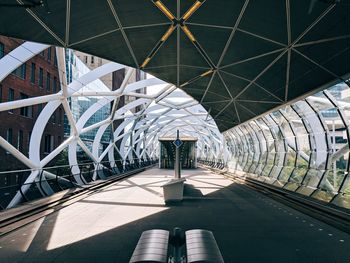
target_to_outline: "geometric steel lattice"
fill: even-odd
[[[30,140],[29,153],[28,157],[22,153],[0,136],[0,146],[10,153],[30,169],[31,173],[21,188],[22,193],[28,190],[29,184],[36,181],[41,170],[64,149],[68,147],[68,157],[74,180],[79,184],[85,184],[84,179],[79,176],[79,167],[77,157],[77,147],[79,146],[96,166],[103,165],[102,160],[107,159],[112,166],[115,161],[114,152],[118,152],[124,162],[133,162],[135,156],[140,159],[158,156],[159,152],[158,136],[175,136],[176,129],[180,130],[182,135],[196,137],[198,138],[197,146],[198,156],[203,158],[204,156],[218,159],[223,153],[222,136],[212,118],[200,104],[185,93],[174,86],[154,77],[128,84],[129,79],[135,69],[128,68],[126,75],[119,89],[112,91],[103,91],[84,88],[90,83],[109,73],[125,68],[126,66],[112,62],[110,62],[84,74],[67,85],[62,81],[61,90],[55,94],[36,97],[0,103],[0,111],[4,111],[43,103],[47,103],[36,120]],[[71,128],[71,134],[56,148],[41,160],[40,156],[40,144],[45,127],[51,116],[61,104],[63,107]],[[26,42],[0,59],[0,81],[25,62],[47,48],[48,45]],[[68,100],[73,97],[94,97],[98,100],[84,112],[78,120],[74,119]],[[112,125],[115,120],[121,120],[120,126],[114,127],[109,145],[101,154],[99,150],[100,141],[105,131]],[[97,123],[87,125],[88,120],[103,107],[114,104],[107,118]],[[91,151],[80,137],[80,135],[97,129]],[[121,96],[129,96],[136,99],[117,109],[118,100]],[[22,196],[18,192],[9,205],[10,207],[18,203]],[[145,94],[137,92],[145,88],[157,90],[152,94]],[[46,190],[50,194],[50,186],[46,183]],[[96,179],[96,172],[92,178]],[[116,142],[120,142],[117,147]]]
[[[228,129],[307,94],[332,81],[344,81],[349,71],[348,62],[350,58],[350,22],[347,18],[350,8],[346,1],[324,1],[318,0],[306,1],[288,0],[284,1],[268,0],[262,1],[240,0],[204,1],[206,0],[174,1],[165,0],[133,1],[120,0],[94,1],[50,1],[49,6],[34,6],[29,8],[26,1],[7,0],[2,2],[0,22],[0,34],[43,43],[70,48],[88,53],[136,68],[141,69],[184,90],[203,105],[210,112],[222,132]],[[18,7],[8,7],[12,4]]]

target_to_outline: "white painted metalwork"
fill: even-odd
[[[78,164],[77,147],[80,147],[97,167],[102,165],[102,161],[107,157],[109,162],[115,163],[114,155],[115,151],[121,156],[123,163],[134,163],[134,156],[141,159],[145,159],[149,157],[157,157],[159,153],[158,137],[167,136],[174,136],[178,128],[183,136],[198,137],[198,157],[222,158],[224,155],[223,138],[212,118],[200,104],[183,91],[154,77],[128,84],[128,79],[134,70],[129,67],[124,81],[120,88],[114,91],[83,89],[88,85],[107,74],[127,67],[111,62],[86,73],[74,80],[68,85],[62,83],[60,92],[51,95],[0,103],[0,111],[4,111],[43,103],[47,103],[37,119],[30,139],[29,154],[28,158],[9,143],[4,138],[0,137],[0,146],[10,153],[25,165],[32,170],[21,189],[24,194],[29,188],[30,183],[36,182],[41,170],[52,160],[65,149],[68,148],[68,157],[74,178],[77,184],[87,183],[79,176],[80,170]],[[40,145],[45,128],[51,116],[62,105],[71,127],[71,134],[55,149],[44,158],[40,159]],[[26,42],[0,60],[0,81],[23,63],[48,47],[47,45]],[[97,101],[86,110],[79,119],[75,120],[68,102],[69,97],[98,97]],[[122,120],[121,124],[114,129],[110,143],[101,154],[99,148],[103,134],[115,120]],[[90,118],[102,108],[114,102],[110,115],[106,119],[91,125],[86,125]],[[79,136],[93,129],[97,129],[91,151]],[[125,95],[134,97],[135,100],[117,109],[118,98]],[[13,207],[21,201],[22,195],[18,192],[7,207]],[[54,193],[48,184],[42,185],[46,194]],[[144,87],[155,92],[145,94],[139,93]],[[92,179],[97,179],[96,171]],[[64,61],[59,61],[59,64],[64,65]],[[58,60],[61,60],[63,56],[58,56]],[[119,148],[115,145],[119,141]],[[60,76],[61,80],[66,76]]]

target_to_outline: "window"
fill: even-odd
[[[14,89],[10,88],[9,87],[8,100],[9,101],[14,101]]]
[[[63,116],[62,112],[62,108],[59,108],[59,118],[58,123],[61,124],[62,124]]]
[[[84,56],[84,59],[85,63],[88,63],[88,57],[86,56]]]
[[[6,135],[6,139],[8,143],[13,144],[13,132],[12,128],[9,128],[7,131]]]
[[[50,47],[46,50],[48,51],[47,54],[47,60],[50,61],[51,61],[51,47]]]
[[[39,71],[39,84],[38,82],[39,86],[39,87],[43,88],[43,70],[40,66]]]
[[[94,64],[94,56],[91,56],[91,64]]]
[[[48,72],[47,71],[46,85],[46,90],[49,91],[50,91],[51,77],[50,73]]]
[[[25,79],[26,77],[26,63],[23,64],[11,73],[13,74],[20,78]]]
[[[30,79],[31,83],[35,84],[35,80],[36,76],[35,77],[36,73],[36,67],[35,63],[31,63],[31,77]]]
[[[17,149],[22,152],[23,150],[23,131],[21,130],[19,130],[17,140]]]
[[[27,117],[32,117],[32,107],[34,106],[26,106],[28,107],[24,107],[20,108],[20,115]],[[20,93],[20,97],[21,99],[25,99],[29,98],[29,96],[23,93]]]
[[[38,116],[40,114],[43,108],[43,105],[42,104],[38,104]]]
[[[15,184],[19,184],[19,175],[17,174],[15,174]]]
[[[5,175],[7,176],[4,176],[4,184],[5,186],[9,184],[8,183],[10,180],[9,175]]]
[[[51,119],[52,123],[56,123],[56,112],[55,112],[51,115]]]
[[[57,84],[58,80],[57,82],[57,77],[54,77],[53,86],[53,92],[56,93],[57,92],[57,88],[58,84],[57,86],[58,82]]]
[[[8,101],[14,101],[15,97],[15,94],[14,89],[10,88],[9,87],[8,96]],[[8,111],[12,113],[13,113],[13,109],[11,110]]]
[[[46,133],[44,140],[44,151],[45,153],[49,153],[53,150],[54,140],[54,136],[47,134]]]
[[[58,65],[56,52],[54,50],[54,66],[56,66],[57,68]]]
[[[5,53],[4,44],[0,42],[0,60],[3,56],[4,58]]]
[[[27,149],[29,149],[31,136],[32,132],[29,132],[28,135],[27,145]]]
[[[347,143],[347,139],[342,136],[335,136],[334,139],[335,137],[335,142],[336,144],[341,143]],[[331,143],[333,143],[333,136],[331,136],[330,139]]]

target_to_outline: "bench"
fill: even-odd
[[[169,231],[163,230],[155,229],[153,230],[144,231],[141,236],[133,253],[129,263],[140,263],[145,262],[152,263],[168,263],[168,251],[169,235]]]
[[[180,228],[175,228],[171,236],[167,230],[159,230],[159,229],[144,231],[141,236],[133,253],[129,263],[167,263],[171,262],[202,263],[224,263],[222,256],[213,234],[211,231],[200,229],[186,231],[185,236]]]
[[[224,263],[222,256],[213,234],[211,231],[200,229],[196,229],[194,230],[190,230],[185,232],[186,236],[187,261],[187,263]]]

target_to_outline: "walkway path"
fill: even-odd
[[[162,197],[162,190],[160,186],[170,179],[174,171],[155,169],[151,169],[132,177],[121,181],[102,190],[98,193],[64,208],[59,211],[19,229],[0,239],[0,263],[27,262],[56,262],[85,262],[108,262],[127,263],[142,231],[157,228],[170,230],[176,226],[186,229],[204,228],[213,231],[226,263],[243,262],[328,262],[350,262],[350,236],[336,229],[298,212],[244,186],[202,169],[182,171],[187,180],[185,191],[186,199],[179,205],[165,206]]]

